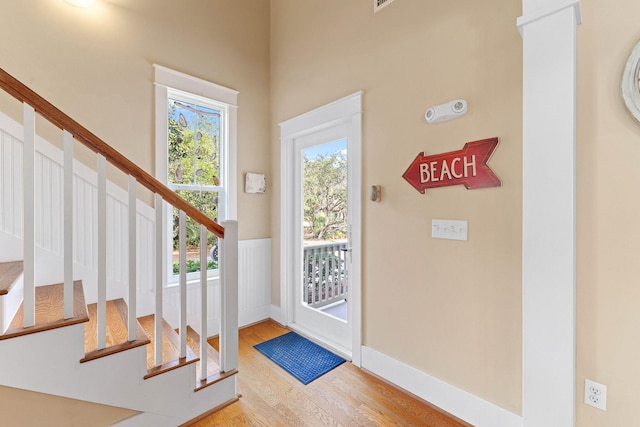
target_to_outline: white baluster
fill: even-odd
[[[128,338],[131,342],[137,338],[137,246],[137,208],[136,185],[136,178],[129,174],[128,185],[128,205],[129,203],[128,218],[129,231],[128,235],[129,257],[128,263],[129,275],[128,315]]]
[[[222,241],[220,278],[222,303],[221,308],[220,358],[220,364],[222,372],[228,372],[238,368],[238,228],[237,221],[226,221],[221,224],[225,230],[225,237]]]
[[[328,292],[328,275],[330,266],[330,262],[328,254],[328,250],[326,247],[320,249],[321,253],[322,273],[322,278],[321,283],[322,285],[320,291],[320,301],[326,301]]]
[[[328,254],[330,261],[330,268],[328,272],[328,283],[327,285],[331,292],[327,292],[327,298],[333,299],[335,298],[335,273],[335,246],[331,245],[328,249]]]
[[[309,252],[307,248],[303,248],[303,265],[304,273],[303,278],[304,276],[303,283],[303,297],[305,302],[309,303],[309,290],[310,282],[309,278],[310,274],[309,269]]]
[[[24,120],[23,170],[23,194],[24,199],[23,216],[23,235],[24,247],[23,260],[24,272],[23,276],[24,284],[23,304],[24,310],[23,326],[27,327],[35,325],[35,112],[34,108],[25,103],[23,106]]]
[[[64,192],[63,196],[64,214],[63,230],[64,252],[64,318],[67,319],[73,317],[73,147],[73,137],[66,129],[63,133],[64,153],[63,165],[64,169],[63,174]]]
[[[314,273],[316,273],[318,278],[317,282],[317,286],[316,288],[315,274],[314,275],[314,284],[313,288],[314,290],[314,294],[313,303],[316,303],[320,301],[320,293],[322,285],[321,257],[320,257],[318,248],[314,248],[313,255],[314,253]]]
[[[106,160],[104,156],[98,154],[97,159],[97,175],[98,179],[97,208],[97,226],[98,238],[97,242],[98,248],[97,252],[98,280],[97,307],[97,348],[102,349],[106,348],[106,260],[107,256],[106,252]]]
[[[179,313],[180,353],[180,357],[186,357],[187,337],[187,309],[186,305],[187,301],[186,270],[186,223],[185,212],[181,210],[179,212],[179,262],[180,268],[179,272],[180,276],[180,302]]]
[[[163,219],[163,201],[161,195],[155,194],[155,201],[156,250],[155,297],[155,314],[154,333],[155,337],[154,342],[154,363],[156,367],[162,364],[162,322],[163,310],[162,306],[163,300],[163,276],[165,276],[163,246],[164,246]]]
[[[200,357],[200,378],[204,381],[207,377],[207,333],[208,308],[207,293],[207,274],[207,229],[202,224],[200,227],[200,274],[201,296],[201,310]]]
[[[316,248],[312,248],[310,253],[311,267],[311,299],[306,303],[313,304],[316,300],[316,276],[318,272],[317,269]]]

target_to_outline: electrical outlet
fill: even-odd
[[[602,410],[606,411],[607,388],[606,386],[587,379],[585,379],[584,392],[584,401],[586,404]]]

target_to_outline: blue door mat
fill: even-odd
[[[293,332],[285,334],[254,346],[259,351],[304,384],[307,384],[345,362],[345,359],[338,356]]]

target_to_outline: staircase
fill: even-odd
[[[0,68],[0,87],[23,103],[25,114],[22,139],[21,182],[15,186],[22,191],[22,235],[13,236],[0,232],[0,385],[135,410],[137,415],[120,422],[118,426],[179,426],[237,399],[237,223],[231,222],[217,224],[87,130]],[[155,194],[155,242],[162,242],[164,229],[162,212],[167,203],[180,210],[182,223],[187,215],[201,224],[201,245],[206,247],[207,231],[218,235],[220,248],[221,326],[219,333],[220,348],[216,351],[207,342],[208,286],[200,286],[200,322],[195,325],[187,325],[186,274],[181,274],[178,324],[170,325],[163,317],[163,254],[161,245],[154,248],[154,283],[144,285],[152,290],[151,297],[141,289],[136,272],[140,265],[136,213],[141,202],[136,197],[136,186],[144,186]],[[37,243],[35,180],[35,112],[63,130],[64,140],[60,212],[63,225],[63,247],[60,254],[46,253]],[[98,238],[92,251],[98,255],[95,275],[74,261],[74,222],[80,203],[73,199],[73,142],[79,142],[97,153],[96,181]],[[128,281],[125,287],[112,286],[113,279],[107,277],[106,208],[106,161],[129,176],[128,209],[129,262]],[[207,283],[206,272],[202,272],[199,283]],[[0,197],[15,193],[0,189]],[[17,253],[22,255],[22,259],[6,259]],[[201,265],[205,265],[206,253],[202,250]],[[139,312],[139,306],[154,308]],[[183,256],[180,270],[185,271]],[[179,237],[184,240],[184,226]]]

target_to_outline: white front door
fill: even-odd
[[[359,366],[361,341],[360,320],[360,278],[361,146],[361,92],[280,124],[282,131],[282,149],[281,272],[284,286],[281,296],[288,326],[315,341],[333,350]],[[314,208],[320,212],[309,214]],[[322,195],[323,200],[313,200]],[[305,171],[308,180],[305,186]]]

